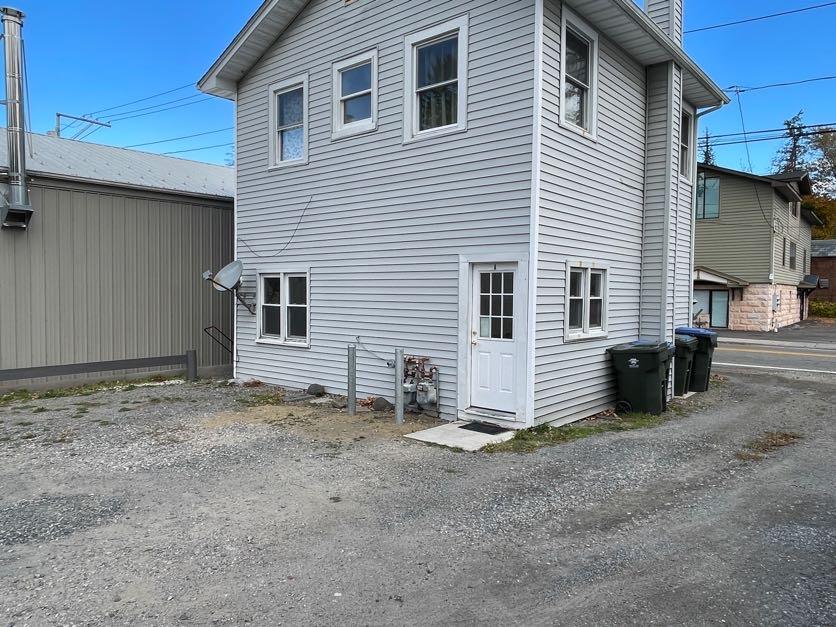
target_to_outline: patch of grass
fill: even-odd
[[[279,392],[256,394],[239,397],[236,400],[240,403],[247,406],[252,407],[268,405],[279,405],[283,403],[284,399],[284,394]]]
[[[660,415],[655,415],[643,413],[633,413],[618,417],[602,419],[585,420],[558,427],[553,427],[547,424],[519,431],[509,441],[488,445],[481,450],[491,453],[512,452],[520,453],[532,452],[540,448],[564,443],[612,431],[628,431],[656,426],[670,419],[673,413],[679,414],[684,412],[681,408],[675,411]]]
[[[159,383],[165,381],[183,379],[180,375],[153,375],[148,378],[133,380],[129,383],[120,380],[97,382],[71,387],[34,391],[24,389],[16,390],[0,395],[0,406],[10,405],[17,402],[41,399],[60,398],[76,396],[88,396],[98,392],[117,390],[129,391],[135,389],[140,383]]]
[[[780,448],[794,443],[802,437],[799,433],[785,432],[767,431],[757,438],[746,444],[743,450],[739,451],[735,454],[736,458],[742,461],[757,461],[761,460],[768,454]]]

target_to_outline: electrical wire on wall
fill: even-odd
[[[268,254],[261,254],[256,251],[243,239],[239,238],[239,241],[255,256],[261,258],[271,258],[279,256],[282,253],[289,247],[293,240],[305,215],[315,196],[311,195],[301,212],[294,228],[289,238],[283,247],[274,253]]]

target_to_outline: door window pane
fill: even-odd
[[[456,79],[458,66],[458,36],[455,35],[447,39],[420,46],[417,50],[417,68],[416,85],[418,89]]]
[[[484,316],[480,318],[480,337],[486,338],[490,337],[491,326],[490,317],[488,316]]]
[[[372,81],[371,75],[372,67],[371,62],[354,68],[341,71],[341,96],[347,96],[370,90]]]
[[[503,323],[502,338],[508,340],[513,339],[513,318],[503,318]]]

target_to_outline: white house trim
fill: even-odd
[[[335,140],[375,131],[378,125],[378,50],[375,48],[334,63],[332,67],[332,140]],[[341,72],[367,63],[371,63],[371,119],[344,124],[342,115]]]
[[[563,2],[561,11],[560,72],[560,109],[559,122],[560,126],[589,139],[595,140],[597,136],[598,100],[598,81],[599,49],[598,34],[596,30],[572,11]],[[567,27],[576,32],[588,41],[590,50],[590,74],[588,106],[589,128],[585,129],[570,122],[564,117],[566,108],[564,104],[566,76],[566,35]]]

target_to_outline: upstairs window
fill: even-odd
[[[696,219],[711,219],[719,217],[719,201],[720,179],[717,177],[707,177],[704,172],[699,172],[697,179],[696,202]]]
[[[404,139],[408,141],[466,129],[468,24],[466,16],[410,36],[405,38],[406,76]]]
[[[597,73],[597,34],[564,6],[563,27],[563,45],[561,81],[561,122],[585,135],[594,136],[595,130],[596,98],[595,88]]]
[[[271,167],[280,167],[307,163],[308,147],[308,83],[307,74],[293,79],[272,85],[270,89],[270,163]]]
[[[798,217],[799,213],[799,203],[794,202],[790,201],[789,204],[791,215],[794,217]]]
[[[569,266],[568,279],[566,325],[566,333],[567,339],[577,339],[591,337],[602,336],[606,334],[606,287],[607,273],[606,269],[578,266]]]
[[[308,272],[280,272],[260,275],[258,289],[258,341],[264,343],[308,345],[309,327],[309,311]]]
[[[787,263],[787,238],[783,236],[782,253],[782,266],[786,267]]]
[[[377,125],[377,72],[378,58],[377,51],[373,50],[334,64],[333,69],[333,135],[334,139],[375,130]]]
[[[789,247],[789,267],[791,270],[795,270],[797,266],[797,246],[795,242],[790,242]]]
[[[680,136],[680,152],[679,159],[680,175],[688,179],[691,177],[691,155],[692,117],[688,112],[683,112],[681,117]]]

